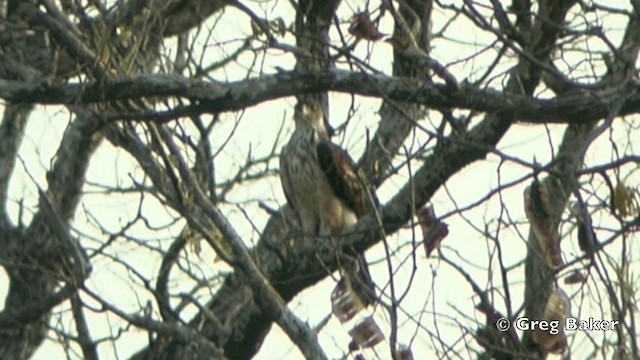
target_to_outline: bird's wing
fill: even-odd
[[[316,148],[319,166],[325,175],[335,194],[341,201],[359,217],[360,217],[371,211],[373,203],[377,205],[375,193],[363,175],[358,169],[348,153],[336,145],[327,141],[319,143]]]
[[[374,190],[366,180],[365,176],[358,169],[348,153],[333,143],[327,141],[318,143],[316,150],[319,164],[334,193],[344,205],[353,211],[358,218],[371,211],[374,205],[377,206],[377,201]],[[375,300],[376,296],[374,283],[369,272],[368,265],[363,254],[356,254],[354,258],[345,259],[342,265],[343,269],[343,277],[346,287],[353,292],[364,307],[371,305]]]

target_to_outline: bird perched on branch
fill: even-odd
[[[328,242],[330,236],[338,234],[343,230],[355,224],[360,217],[373,211],[377,203],[373,190],[346,151],[330,141],[330,128],[320,105],[299,103],[294,110],[295,129],[287,145],[283,148],[280,158],[280,176],[284,192],[288,202],[297,214],[299,218],[304,247],[313,246],[313,240],[326,237]],[[356,312],[373,302],[374,294],[374,286],[369,275],[366,263],[360,254],[348,260],[341,259],[343,278],[338,287],[346,285],[347,295],[356,294]],[[342,316],[335,314],[342,320]]]

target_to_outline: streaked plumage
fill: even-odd
[[[375,203],[375,194],[353,161],[345,151],[330,141],[322,110],[318,105],[297,105],[294,117],[296,126],[289,142],[283,149],[280,158],[280,175],[284,192],[288,202],[298,215],[304,240],[337,234],[357,222],[358,218],[372,211]],[[360,274],[359,280],[351,276],[345,276],[348,286],[358,292],[365,305],[371,304],[373,288],[365,262],[361,258],[344,268],[347,275],[355,271]],[[365,283],[366,287],[358,286]],[[364,290],[367,286],[371,290]]]

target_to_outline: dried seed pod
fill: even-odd
[[[550,214],[549,193],[547,186],[535,179],[531,185],[525,189],[524,196],[525,212],[531,228],[543,251],[544,257],[549,267],[553,268],[557,268],[563,265],[560,243],[560,237],[555,222]]]
[[[618,178],[611,200],[613,211],[617,212],[619,216],[624,218],[630,216],[640,214],[640,202],[638,198],[640,196],[637,190],[635,190],[631,187],[626,185],[623,180]]]

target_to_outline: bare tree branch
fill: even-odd
[[[36,101],[46,104],[87,104],[104,101],[114,101],[152,96],[166,96],[188,98],[196,103],[180,111],[168,112],[170,116],[164,117],[162,112],[136,113],[108,112],[104,115],[109,122],[121,118],[158,119],[164,123],[181,116],[192,114],[234,111],[266,101],[299,94],[332,91],[358,94],[364,96],[378,96],[405,101],[409,99],[415,103],[437,108],[458,108],[497,114],[512,121],[538,124],[549,123],[582,123],[605,117],[612,102],[622,97],[628,99],[623,105],[620,115],[632,114],[640,109],[640,95],[637,95],[639,85],[633,83],[609,90],[595,90],[581,91],[552,99],[532,99],[518,95],[506,95],[490,90],[480,90],[471,86],[452,89],[445,85],[431,84],[409,79],[397,79],[381,75],[372,75],[336,70],[307,74],[286,73],[223,85],[195,81],[172,75],[144,75],[129,79],[110,80],[106,85],[98,84],[64,85],[30,84],[0,80],[0,97],[15,103],[26,103]]]

